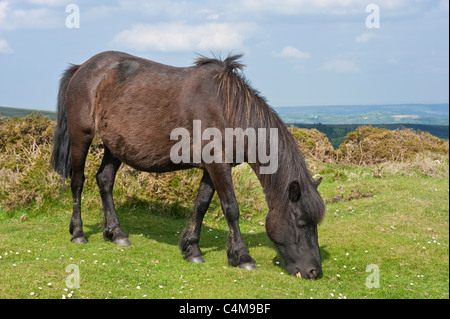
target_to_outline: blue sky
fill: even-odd
[[[190,66],[199,53],[204,55],[219,54],[224,57],[229,53],[244,53],[245,75],[273,107],[282,106],[365,104],[449,103],[449,0],[266,0],[190,1],[160,0],[151,1],[123,0],[0,0],[0,106],[55,110],[58,80],[69,63],[80,64],[97,53],[108,50],[119,50],[163,63],[178,66]],[[65,12],[72,3],[79,8],[79,28],[72,28],[74,11]],[[375,10],[365,10],[370,3],[379,7],[379,28],[373,28]]]

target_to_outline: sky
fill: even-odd
[[[98,0],[0,0],[0,106],[5,106],[55,111],[59,78],[70,63],[80,64],[101,51],[118,50],[173,66],[189,66],[200,55],[225,57],[229,54],[243,53],[244,75],[272,107],[290,106],[357,105],[422,103],[449,103],[449,0],[219,0],[184,1],[166,0]]]

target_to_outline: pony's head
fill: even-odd
[[[325,206],[316,189],[322,180],[320,179],[312,183],[295,180],[289,183],[288,189],[284,190],[288,193],[288,200],[285,207],[276,208],[272,208],[267,216],[266,223],[267,234],[275,244],[285,262],[288,273],[295,276],[308,279],[314,279],[321,275],[322,271],[321,262],[321,256],[318,241],[318,237],[317,226],[325,212]]]

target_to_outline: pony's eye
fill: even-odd
[[[305,222],[302,220],[297,220],[296,222],[296,226],[299,228],[303,228],[307,226],[306,222]]]

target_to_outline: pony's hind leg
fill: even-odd
[[[193,263],[201,263],[205,262],[202,256],[199,246],[200,233],[203,219],[208,208],[215,191],[215,189],[210,177],[209,173],[205,170],[203,175],[194,205],[194,213],[190,221],[188,226],[183,233],[179,242],[180,249],[186,260]]]
[[[86,158],[93,136],[89,134],[79,134],[71,138],[71,143],[70,147],[71,151],[72,173],[71,178],[71,187],[73,202],[73,211],[69,229],[70,234],[72,234],[71,242],[84,244],[88,242],[83,231],[83,225],[81,217],[81,196],[85,179],[84,170]]]
[[[98,186],[100,191],[105,219],[105,226],[103,234],[103,238],[120,245],[131,245],[127,234],[122,231],[116,213],[112,193],[116,174],[122,162],[117,158],[113,156],[109,149],[105,146],[104,156],[96,177]]]

